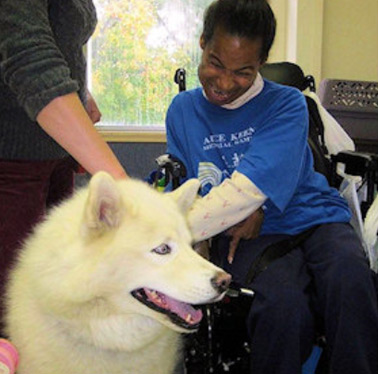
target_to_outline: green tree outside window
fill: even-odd
[[[200,54],[199,37],[202,26],[203,11],[211,1],[203,0],[95,0],[99,21],[89,49],[89,86],[100,106],[103,116],[101,126],[138,126],[163,128],[166,111],[172,99],[179,89],[173,80],[176,69],[182,66],[187,72],[187,86],[191,88],[198,85],[196,72]]]

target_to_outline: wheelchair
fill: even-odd
[[[253,301],[253,290],[243,288],[232,283],[229,292],[220,303],[203,306],[204,317],[198,332],[185,336],[184,369],[185,374],[250,374],[249,361],[251,350],[245,324],[246,317]],[[378,184],[378,155],[374,154],[348,151],[341,152],[336,155],[330,155],[326,146],[324,136],[324,127],[315,102],[311,97],[306,96],[310,122],[309,136],[308,141],[314,157],[314,165],[316,170],[325,175],[331,185],[338,188],[342,180],[337,171],[337,167],[340,163],[344,165],[346,174],[362,177],[362,185],[366,186],[367,192],[361,204],[361,211],[363,218],[374,200]],[[286,62],[267,64],[261,69],[262,76],[275,82],[295,87],[304,92],[307,88],[314,93],[316,89],[314,78],[310,75],[305,76],[302,70],[298,65]],[[157,186],[163,179],[163,185],[171,183],[174,189],[180,184],[180,179],[186,176],[185,166],[179,161],[168,155],[162,155],[156,159],[158,168],[151,183]],[[325,355],[320,355],[326,346],[325,338],[320,333],[312,353],[302,368],[302,374],[327,374],[327,364]],[[261,259],[260,264],[252,264],[255,268],[253,274],[254,278],[274,260],[288,253],[299,242],[289,245],[276,245],[274,249],[268,247],[265,258]],[[179,87],[179,92],[186,90],[185,69],[177,69],[174,79]],[[210,242],[210,246],[216,246],[217,238],[213,238]]]

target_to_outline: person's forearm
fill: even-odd
[[[89,117],[75,92],[52,100],[37,116],[37,120],[43,130],[57,142],[91,174],[101,170],[107,172],[117,179],[127,177],[127,174],[108,145],[94,127]]]

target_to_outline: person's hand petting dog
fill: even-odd
[[[257,238],[260,232],[261,228],[264,218],[264,212],[261,206],[258,210],[257,210],[244,220],[230,228],[226,231],[227,235],[231,236],[229,251],[227,259],[230,264],[233,262],[234,256],[238,245],[241,240],[247,240]]]

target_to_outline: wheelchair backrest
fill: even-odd
[[[306,95],[306,99],[309,115],[309,135],[308,140],[314,159],[314,166],[315,170],[325,175],[327,179],[330,183],[334,183],[334,178],[332,178],[332,167],[331,162],[327,155],[329,155],[324,138],[324,126],[319,113],[316,102],[311,98]],[[315,81],[312,75],[305,76],[301,68],[296,64],[288,62],[279,62],[275,63],[265,64],[260,70],[261,75],[266,79],[282,84],[294,87],[303,92],[307,89],[315,93]]]

